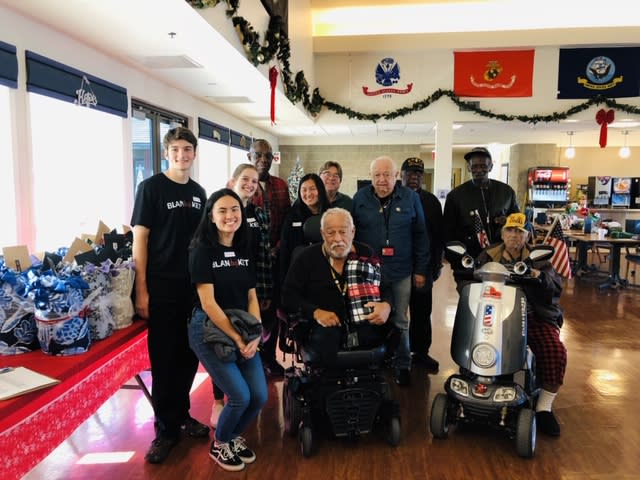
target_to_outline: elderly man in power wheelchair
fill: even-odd
[[[354,241],[355,228],[350,212],[341,208],[331,208],[323,214],[320,224],[322,242],[305,248],[295,255],[282,287],[283,306],[289,317],[288,336],[300,365],[286,370],[283,396],[285,428],[292,435],[298,433],[302,454],[308,457],[312,451],[314,433],[320,425],[330,425],[333,435],[340,437],[355,437],[370,432],[374,426],[382,424],[386,429],[388,442],[395,447],[400,441],[400,421],[398,405],[391,397],[389,385],[381,371],[389,339],[394,337],[387,321],[392,309],[391,304],[380,298],[380,265],[370,246]]]

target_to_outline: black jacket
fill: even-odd
[[[501,224],[496,222],[496,217],[505,217],[512,213],[519,212],[514,190],[508,185],[502,182],[491,179],[488,187],[481,192],[480,187],[475,185],[472,181],[468,181],[453,189],[447,196],[444,209],[444,244],[457,239],[466,245],[468,253],[475,258],[482,250],[478,241],[476,231],[474,227],[474,210],[478,211],[482,220],[483,226],[489,238],[489,243],[492,244],[501,241]],[[485,222],[488,209],[489,223]]]

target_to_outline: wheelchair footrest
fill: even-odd
[[[372,430],[374,422],[377,416],[382,400],[382,394],[370,388],[344,388],[336,391],[327,396],[325,405],[327,414],[332,426],[334,435],[339,437],[357,435],[368,433]]]

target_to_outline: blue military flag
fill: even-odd
[[[560,49],[559,54],[558,99],[590,98],[599,95],[611,98],[616,97],[633,97],[640,96],[640,64],[638,60],[640,53],[640,47],[612,47],[610,48],[582,48]]]

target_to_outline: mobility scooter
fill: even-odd
[[[528,261],[516,263],[511,270],[498,262],[490,262],[476,269],[476,260],[467,255],[465,246],[460,242],[450,242],[446,247],[448,251],[459,258],[462,268],[455,273],[473,281],[462,288],[456,314],[451,343],[451,357],[460,368],[459,373],[449,376],[444,385],[446,393],[438,393],[431,404],[430,429],[433,436],[440,439],[448,437],[449,425],[472,423],[489,426],[506,432],[515,440],[517,454],[528,459],[534,455],[536,443],[536,421],[534,408],[537,392],[535,377],[535,359],[527,344],[527,316],[526,297],[518,284],[539,281],[528,274],[531,261],[549,259],[553,253],[553,247],[546,245],[533,247]]]

